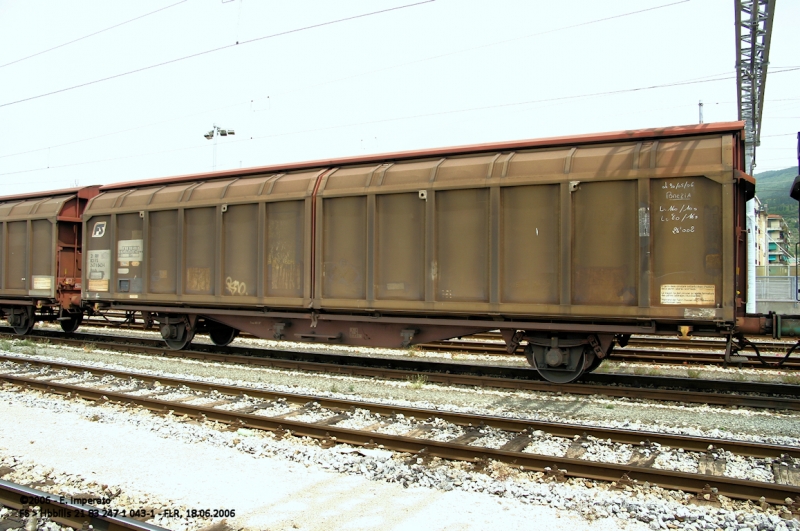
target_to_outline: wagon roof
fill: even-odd
[[[58,196],[77,196],[80,198],[90,199],[99,193],[100,185],[91,185],[89,186],[79,187],[64,189],[43,191],[6,196],[0,196],[0,203],[12,201],[30,200],[40,198],[46,198]]]
[[[723,122],[632,130],[535,139],[521,140],[406,151],[361,156],[288,163],[221,171],[190,174],[178,176],[117,183],[101,186],[100,191],[108,191],[117,189],[234,177],[239,177],[274,172],[281,172],[334,166],[353,165],[375,162],[385,162],[421,158],[487,152],[576,145],[582,145],[637,140],[654,140],[672,137],[743,131],[745,123],[741,121]]]

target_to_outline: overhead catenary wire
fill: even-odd
[[[546,35],[566,30],[577,28],[627,17],[673,6],[685,3],[692,0],[680,0],[678,1],[629,12],[619,14],[551,29],[526,35],[465,48],[414,60],[398,64],[380,68],[320,83],[308,85],[306,88],[313,88],[333,82],[347,80],[386,71],[391,69],[413,65],[432,60],[448,57],[462,53],[518,41],[524,39]]]
[[[728,80],[735,78],[735,74],[731,74],[727,77],[699,80],[671,82],[663,84],[591,93],[500,104],[461,109],[397,117],[308,129],[237,139],[226,143],[232,144],[256,140],[299,134],[396,121],[452,114],[526,105],[531,104],[573,100],[584,98],[607,96],[687,85],[709,83]],[[153,155],[163,154],[194,149],[202,149],[202,144],[172,149],[89,161],[79,162],[55,166],[28,169],[4,173],[0,173],[0,176],[12,175],[68,167],[106,162]],[[786,71],[800,70],[800,66]],[[0,183],[0,187],[13,184]]]
[[[458,109],[451,111],[447,111],[446,108],[444,113],[432,113],[428,115],[422,115],[406,116],[402,116],[391,118],[384,118],[380,120],[375,120],[371,122],[360,122],[360,124],[349,124],[335,125],[335,123],[330,126],[327,126],[328,124],[317,122],[306,124],[314,129],[309,129],[298,131],[287,131],[283,132],[279,130],[274,132],[279,134],[273,134],[257,137],[255,138],[263,138],[281,136],[299,134],[311,131],[323,130],[328,129],[333,129],[341,127],[352,127],[363,124],[382,122],[390,122],[394,120],[402,120],[419,117],[430,116],[438,114],[446,114],[458,112],[466,112],[474,110],[480,110],[486,108],[491,108],[495,106],[489,106],[487,107],[476,108],[468,109]],[[516,102],[518,103],[505,104],[501,104],[501,106],[518,105],[524,105],[530,102]],[[116,134],[120,132],[124,132],[137,128],[130,128],[122,129],[121,127],[121,131],[112,133]],[[523,109],[525,112],[529,112],[530,109],[538,108],[540,107],[535,107],[531,106]],[[81,141],[79,140],[74,140],[71,142],[66,142],[63,144],[58,145],[66,145]],[[788,133],[780,136],[793,136],[795,133]],[[106,135],[96,135],[89,138],[98,138]],[[567,99],[563,105],[572,105]],[[700,79],[707,79],[712,76],[705,76]],[[156,123],[163,123],[167,120],[160,120]],[[267,133],[263,130],[257,133],[261,134]],[[125,148],[123,146],[119,146],[124,153]],[[85,163],[76,161],[76,164],[83,164]],[[722,76],[727,75],[723,73],[718,75]],[[773,135],[765,135],[765,139],[768,136],[773,136]],[[90,161],[86,163],[94,163],[94,161]],[[190,148],[178,148],[181,149],[192,149]],[[331,82],[335,82],[337,80],[331,80]],[[513,112],[513,106],[511,111],[506,112]],[[274,96],[273,92],[269,93]],[[314,128],[317,126],[323,126],[321,127]],[[50,147],[58,147],[56,146],[47,146]],[[144,156],[142,155],[133,155],[136,156]],[[770,160],[778,160],[776,159],[767,159]],[[372,117],[378,118],[378,116],[374,116]],[[299,127],[295,128],[299,129],[303,126]],[[48,149],[46,147],[40,149]],[[63,151],[67,152],[70,150],[65,150]],[[694,103],[689,106],[694,106]],[[72,162],[70,161],[63,161],[66,162]],[[684,81],[690,81],[689,79]],[[557,102],[555,105],[559,105]],[[54,150],[54,153],[58,151]],[[51,173],[57,173],[56,171]],[[485,102],[488,103],[493,103],[491,102]],[[34,171],[39,171],[37,170],[31,170]],[[775,137],[779,135],[774,135]],[[73,162],[75,159],[73,157]],[[57,163],[59,161],[54,161]],[[29,150],[29,152],[33,150]],[[141,128],[142,126],[138,127]]]
[[[75,43],[89,38],[130,23],[179,5],[188,1],[189,0],[181,0],[175,3],[125,21],[92,33],[55,46],[29,55],[1,65],[0,64],[0,69],[32,58]]]
[[[508,103],[429,113],[368,121],[339,126],[334,126],[304,130],[291,133],[282,133],[252,137],[255,139],[268,138],[285,135],[320,131],[344,127],[348,127],[402,120],[426,117],[493,109],[519,106],[531,104],[571,100],[594,97],[614,95],[679,86],[708,83],[735,79],[735,73],[724,77],[709,79],[673,82],[655,85],[582,94]],[[800,67],[789,69],[776,73],[782,73],[796,70],[800,70]]]
[[[290,89],[278,93],[293,93],[297,88],[310,89],[334,83],[348,80],[385,71],[417,64],[458,54],[517,41],[525,39],[600,23],[670,7],[688,2],[691,0],[681,0],[679,1],[630,12],[623,13],[539,32],[461,49],[442,54],[425,57],[410,61],[368,70],[349,76],[331,79],[318,83]],[[83,142],[165,123],[170,121],[221,109],[228,108],[244,104],[253,101],[248,99],[248,102],[241,102],[222,107],[197,112],[175,118],[169,119],[134,127],[54,145],[2,155],[0,158],[4,158]],[[722,75],[729,75],[729,71],[723,73],[692,79],[687,81],[707,79]]]
[[[439,112],[348,124],[254,137],[256,139],[267,138],[333,129],[415,118],[480,110],[502,107],[516,106],[535,103],[542,103],[616,94],[619,93],[639,91],[691,84],[698,84],[733,79],[736,75],[729,74],[725,77],[718,77],[725,74],[717,74],[712,76],[653,86],[604,92],[511,103]],[[169,122],[173,120],[194,116],[208,112],[239,106],[249,103],[250,102],[241,102],[188,114],[178,117],[133,127],[54,145],[24,151],[1,155],[0,158],[22,155],[53,148],[61,147],[123,133]],[[49,168],[39,168],[0,174],[5,175],[35,171],[40,171]],[[764,135],[763,138],[782,136],[794,136],[795,132],[776,135]],[[800,67],[794,67],[777,73],[792,71],[800,69]],[[708,102],[709,105],[717,103],[731,103],[730,102]],[[241,139],[229,143],[241,142],[248,139]],[[84,164],[95,163],[90,161]],[[114,159],[101,159],[105,161]],[[695,106],[694,102],[690,106]]]
[[[242,41],[238,41],[232,44],[225,45],[169,60],[83,83],[30,97],[0,104],[0,108],[9,106],[73,90],[134,74],[156,68],[236,47],[291,34],[340,23],[377,15],[430,3],[437,0],[423,0],[419,2],[384,9],[306,26]]]
[[[169,118],[155,122],[127,128],[102,134],[43,147],[2,155],[0,155],[0,159],[14,156],[27,154],[50,149],[67,146],[120,134],[140,129],[168,123],[177,119],[181,119],[195,116],[211,112],[230,108],[246,104],[248,101],[231,104],[182,115],[177,117]]]

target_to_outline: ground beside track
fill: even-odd
[[[229,374],[230,368],[221,369],[209,363],[170,360],[158,361],[149,356],[121,355],[105,352],[89,352],[85,350],[22,345],[18,342],[10,342],[13,351],[18,354],[56,356],[75,361],[102,360],[106,363],[113,357],[128,367],[132,364],[152,370],[167,370],[169,361],[173,369],[167,372],[209,375],[223,370],[230,380],[242,380],[304,392],[319,392],[334,396],[357,394],[373,400],[393,400],[397,403],[421,405],[425,407],[438,406],[444,409],[486,410],[489,414],[523,414],[531,418],[551,420],[591,421],[608,425],[649,426],[656,431],[671,431],[679,433],[698,433],[696,425],[706,421],[704,430],[712,434],[722,427],[726,435],[755,440],[764,440],[763,433],[775,434],[771,441],[798,447],[798,441],[790,435],[798,433],[797,415],[736,409],[687,407],[679,405],[673,407],[596,398],[593,404],[587,405],[587,399],[540,393],[505,392],[493,390],[470,390],[435,386],[420,382],[382,382],[330,375],[288,374],[262,369],[236,369],[239,373]],[[445,505],[436,506],[436,510],[446,510],[451,515],[465,512],[449,504],[447,494],[463,492],[465,486],[477,486],[490,500],[486,510],[495,517],[485,521],[470,515],[469,522],[476,522],[475,528],[457,521],[460,528],[485,529],[497,528],[515,529],[513,522],[537,520],[548,516],[528,512],[528,500],[536,504],[554,503],[562,508],[562,518],[582,513],[618,527],[630,521],[630,516],[643,508],[642,519],[651,514],[676,517],[682,510],[694,511],[695,520],[665,520],[678,528],[689,529],[717,529],[704,524],[724,524],[715,517],[729,515],[756,518],[757,510],[716,514],[716,509],[707,514],[696,508],[687,508],[681,503],[650,492],[636,492],[626,495],[596,486],[588,487],[577,481],[562,485],[543,483],[535,475],[514,473],[502,469],[486,475],[474,474],[477,479],[464,481],[457,467],[445,466],[445,472],[429,474],[414,472],[407,482],[412,486],[410,493],[410,507],[426,516],[425,508],[417,508],[413,499],[443,498]],[[213,445],[246,454],[269,456],[289,466],[298,462],[307,464],[316,472],[319,468],[339,470],[384,480],[376,482],[382,485],[396,476],[370,468],[387,462],[356,452],[342,452],[339,447],[324,451],[311,441],[275,441],[256,433],[233,434],[219,431],[213,427],[192,425],[173,419],[161,419],[146,413],[128,418],[129,413],[112,406],[93,407],[66,400],[65,405],[55,409],[61,412],[82,416],[79,406],[89,408],[98,419],[87,425],[135,424],[143,431],[172,442],[177,438],[184,438],[199,446]],[[4,393],[3,398],[17,405],[22,401],[25,408],[52,408],[44,402],[63,400],[38,397],[34,404],[21,398],[29,394]],[[382,503],[368,504],[370,498],[358,495],[350,515],[363,514],[369,507],[380,507]],[[516,505],[507,509],[517,519],[507,523],[502,513],[498,515],[497,495]],[[385,520],[346,521],[363,529],[385,528]],[[304,521],[288,519],[275,528],[307,528]],[[569,523],[571,529],[589,528],[588,521],[583,520]],[[431,483],[422,494],[414,498],[414,485]],[[113,436],[93,433],[93,440],[117,440]],[[605,518],[603,514],[613,514],[615,505],[618,513],[627,519]],[[321,507],[309,501],[298,502],[307,510]],[[545,519],[542,524],[558,529],[557,524],[565,521],[556,519],[554,524]],[[292,443],[289,449],[275,450],[275,444]],[[30,449],[18,441],[15,447],[24,452]],[[278,512],[283,503],[277,500],[271,512]],[[314,499],[322,493],[312,488],[309,494]],[[79,421],[72,430],[87,429]],[[425,518],[424,523],[437,523],[435,519]],[[418,524],[414,514],[407,522]],[[180,434],[191,426],[185,438]],[[349,486],[351,478],[340,481]],[[261,487],[272,488],[272,482]],[[0,446],[11,447],[0,441]],[[454,491],[447,492],[448,484]],[[591,528],[598,528],[595,521]],[[642,501],[636,501],[641,493]]]

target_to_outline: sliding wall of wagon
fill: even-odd
[[[645,141],[557,147],[434,158],[333,169],[322,176],[316,203],[314,306],[331,309],[365,309],[462,314],[490,313],[544,317],[685,318],[732,321],[734,313],[734,193],[738,193],[734,174],[733,133]]]
[[[311,257],[308,229],[311,225],[311,197],[319,171],[275,174],[108,191],[97,197],[86,211],[86,298],[93,300],[133,300],[151,303],[187,303],[217,305],[263,305],[287,307],[307,306],[310,300]]]
[[[44,197],[15,198],[0,198],[0,298],[7,299],[22,298],[55,299],[60,284],[68,289],[80,290],[80,243],[81,235],[80,216],[87,197],[92,197],[96,192],[96,187],[65,191],[60,195]]]

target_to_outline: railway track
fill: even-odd
[[[725,342],[721,339],[701,338],[693,338],[687,339],[632,336],[627,346],[615,348],[611,359],[631,363],[649,363],[713,365],[724,365]],[[514,353],[509,354],[499,333],[488,332],[467,337],[422,344],[416,347],[423,351],[448,352],[505,357],[512,355],[524,356],[524,347],[520,345]],[[768,369],[779,368],[774,365],[781,361],[788,350],[797,342],[794,337],[787,340],[762,340],[753,342],[760,352],[763,363],[751,348],[738,353],[735,366]],[[87,326],[144,330],[143,322],[135,320],[131,322],[125,319],[124,315],[111,314],[111,319],[95,317],[87,318],[85,322]],[[780,364],[782,369],[800,369],[800,353]],[[248,337],[246,333],[241,336]]]
[[[2,480],[0,480],[0,507],[4,506],[16,510],[18,516],[9,518],[4,521],[0,521],[0,529],[18,528],[23,529],[29,529],[29,523],[31,518],[37,519],[31,507],[39,507],[40,511],[38,514],[47,516],[50,520],[75,529],[90,529],[112,531],[167,531],[166,529],[131,518],[116,516],[107,513],[111,512],[95,506],[90,506],[71,502],[69,497],[62,497],[36,489]],[[37,520],[33,525],[39,524]]]
[[[101,402],[107,401],[144,407],[154,412],[225,424],[235,429],[247,428],[272,431],[277,437],[312,437],[325,447],[343,443],[369,448],[382,448],[404,453],[409,464],[418,466],[433,457],[469,462],[478,470],[494,460],[524,470],[542,472],[557,482],[572,477],[616,483],[618,487],[649,484],[696,493],[699,501],[712,502],[720,495],[743,500],[763,500],[773,504],[784,504],[786,499],[800,497],[800,448],[740,441],[532,421],[524,419],[468,414],[273,391],[75,364],[2,355],[2,380],[15,386]],[[606,462],[592,458],[593,447],[623,447],[624,462]],[[677,471],[659,467],[661,458],[672,459],[677,455],[693,463],[696,471]],[[726,475],[727,463],[752,463],[749,475],[764,478],[760,481]],[[550,455],[536,452],[544,444],[563,449]]]
[[[800,410],[800,386],[783,384],[619,374],[589,374],[584,376],[580,383],[558,384],[542,381],[534,370],[526,368],[434,362],[410,358],[365,357],[329,353],[271,350],[258,348],[227,347],[193,344],[191,350],[176,351],[165,348],[161,341],[92,334],[77,334],[67,337],[60,333],[37,330],[29,337],[49,340],[52,345],[58,343],[81,347],[87,344],[102,348],[162,356],[283,369],[398,380],[407,380],[419,377],[427,382],[481,388],[494,388],[657,400],[676,402],[784,410]]]

